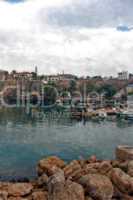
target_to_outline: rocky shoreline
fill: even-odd
[[[85,160],[74,160],[67,164],[59,158],[55,156],[45,158],[39,161],[37,168],[38,177],[36,180],[27,182],[16,183],[10,182],[0,182],[0,200],[57,200],[133,200],[133,148],[124,146],[119,146],[116,150],[116,160],[98,160],[95,155]]]

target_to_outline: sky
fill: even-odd
[[[122,70],[126,70],[133,72],[133,0],[52,0],[0,0],[0,69],[12,71],[14,69],[18,71],[33,71],[37,65],[39,73],[48,74],[53,74],[62,73],[62,72],[88,76],[100,75],[104,76],[117,75],[118,72]]]

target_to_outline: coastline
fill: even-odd
[[[133,147],[123,146],[119,146],[116,150],[116,160],[98,160],[94,155],[89,158],[85,160],[74,160],[69,163],[65,163],[64,161],[59,158],[55,156],[48,157],[43,159],[39,161],[37,167],[37,171],[38,177],[34,180],[28,181],[30,180],[26,179],[20,181],[4,182],[0,182],[0,199],[5,200],[9,199],[10,200],[133,200]]]

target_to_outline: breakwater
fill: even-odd
[[[17,182],[0,182],[0,199],[5,200],[9,199],[10,200],[133,200],[133,147],[119,146],[116,150],[116,160],[97,160],[96,156],[92,156],[88,159],[74,160],[69,163],[65,163],[64,161],[59,158],[55,156],[48,157],[43,159],[38,162],[37,169],[38,176],[35,180],[31,181]]]

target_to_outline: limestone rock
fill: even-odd
[[[2,199],[3,200],[7,200],[8,194],[8,192],[6,191],[0,191],[0,200]]]
[[[118,168],[114,168],[111,173],[111,177],[112,181],[121,192],[128,194],[133,192],[133,180],[130,176],[120,169]]]
[[[116,150],[116,158],[119,160],[124,161],[129,160],[133,160],[133,147],[125,146],[118,146]]]
[[[28,198],[16,197],[9,197],[8,200],[30,200],[32,200]],[[6,200],[8,199],[2,199],[2,200]],[[0,199],[0,200],[1,200],[1,199]]]
[[[95,162],[97,163],[94,163],[86,164],[83,169],[84,169],[84,172],[85,176],[87,174],[94,174],[98,173],[99,165],[99,163]]]
[[[128,173],[132,178],[133,176],[133,160],[131,161],[129,161],[128,166]]]
[[[48,199],[51,200],[84,200],[84,191],[82,186],[74,182],[69,181],[65,182],[64,172],[59,172],[57,173],[51,177],[50,178],[48,182]]]
[[[113,186],[111,182],[108,177],[104,176],[105,175],[95,174],[89,174],[84,176],[79,180],[79,183],[84,186],[89,195],[90,196],[95,199],[102,200],[111,200],[113,195]]]
[[[105,174],[105,175],[112,169],[112,165],[111,165],[110,161],[104,161],[100,163],[99,167],[99,171],[101,174]]]
[[[37,182],[38,186],[46,186],[48,182],[48,176],[45,174],[43,174],[39,177],[38,178]]]
[[[32,200],[48,200],[48,196],[47,192],[41,191],[37,191],[33,192],[32,196]]]
[[[91,197],[87,196],[86,195],[85,200],[93,200]]]
[[[43,175],[41,174],[46,173],[48,176],[53,175],[53,167],[55,170],[55,167],[60,168],[66,167],[65,166],[65,162],[59,158],[55,156],[51,156],[53,157],[49,157],[45,159],[40,160],[37,167],[37,171],[39,175]]]
[[[19,197],[27,195],[31,193],[33,188],[33,187],[31,183],[14,183],[13,185],[13,183],[9,185],[8,188],[8,192],[9,196]]]
[[[75,179],[80,178],[82,174],[82,170],[81,166],[78,161],[75,160],[73,161],[64,168],[64,171],[65,177],[70,178],[70,177],[75,180]]]

